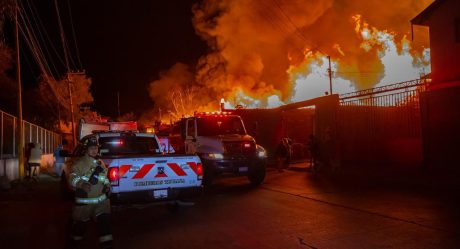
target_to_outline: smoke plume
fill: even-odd
[[[323,64],[325,56],[330,56],[336,68],[335,76],[350,81],[355,89],[371,88],[380,82],[385,75],[385,66],[381,59],[388,47],[388,39],[395,43],[399,53],[407,52],[413,57],[413,66],[425,65],[429,63],[422,57],[427,44],[410,42],[410,20],[434,0],[406,0],[392,1],[370,0],[250,0],[203,0],[193,7],[193,22],[196,32],[209,46],[210,52],[199,59],[195,68],[191,69],[181,64],[176,64],[167,72],[162,73],[159,80],[152,83],[150,88],[151,96],[159,105],[171,105],[166,93],[172,89],[185,89],[193,86],[195,92],[200,96],[196,103],[188,106],[198,107],[217,108],[221,97],[235,104],[252,105],[255,100],[259,107],[266,107],[270,96],[276,95],[281,101],[289,102],[294,94],[296,77],[310,73],[312,63]]]

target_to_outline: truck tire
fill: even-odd
[[[210,165],[203,163],[203,180],[202,180],[204,188],[211,186],[214,180],[215,175],[214,172],[213,168]]]
[[[203,186],[208,187],[210,187],[212,184],[214,180],[214,178],[213,174],[204,174],[203,179]]]
[[[248,176],[248,178],[252,186],[257,186],[261,184],[264,181],[266,173],[265,171],[265,167],[256,167]]]

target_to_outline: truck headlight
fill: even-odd
[[[266,157],[266,151],[259,151],[258,154],[259,157],[264,158]]]
[[[267,156],[266,150],[261,146],[259,145],[257,145],[257,154],[259,158],[266,158]]]
[[[208,156],[209,158],[214,159],[222,159],[224,158],[223,154],[219,153],[209,153]]]

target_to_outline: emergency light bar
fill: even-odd
[[[230,112],[197,112],[196,111],[195,116],[223,116],[232,115],[232,113]]]

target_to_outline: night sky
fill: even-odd
[[[177,62],[183,62],[187,64],[194,64],[201,55],[205,54],[207,48],[205,43],[196,35],[192,23],[192,7],[196,0],[155,1],[149,0],[126,1],[118,0],[106,0],[102,1],[84,0],[75,1],[59,0],[62,9],[61,15],[69,44],[73,54],[72,56],[78,70],[78,65],[67,6],[70,1],[72,12],[73,22],[82,64],[88,76],[92,78],[92,93],[95,100],[94,105],[95,110],[104,115],[116,117],[117,113],[116,104],[117,91],[120,91],[121,113],[133,112],[139,114],[153,106],[153,102],[148,95],[147,87],[149,82],[158,78],[159,72],[166,70]],[[33,0],[34,4],[48,32],[56,47],[62,56],[58,25],[53,0]],[[24,70],[25,78],[32,82],[39,72],[34,67],[29,58]],[[62,67],[56,58],[52,59],[58,66]],[[29,82],[24,85],[34,85]]]

